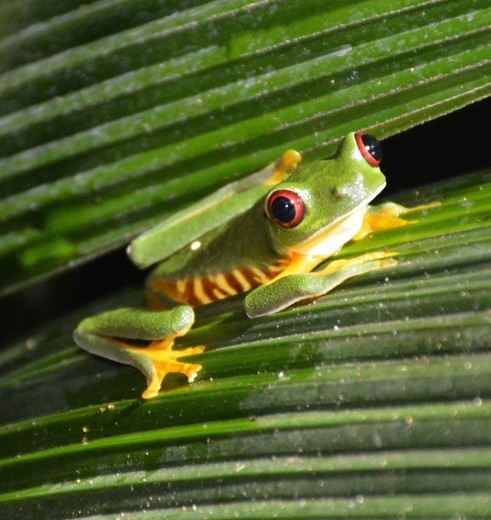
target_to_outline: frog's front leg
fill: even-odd
[[[440,202],[436,202],[407,208],[401,205],[392,202],[388,202],[377,206],[369,206],[364,216],[364,220],[360,229],[351,239],[357,241],[362,239],[369,234],[375,231],[385,230],[417,223],[417,220],[409,220],[400,217],[410,213],[425,210],[439,206]]]
[[[398,253],[388,252],[372,252],[350,259],[342,259],[333,261],[320,271],[309,273],[290,274],[279,278],[270,283],[257,288],[247,295],[245,302],[245,309],[248,316],[252,318],[268,315],[280,311],[301,300],[318,297],[327,293],[348,279],[365,273],[395,265],[396,261],[391,257]]]
[[[187,376],[189,381],[193,381],[202,365],[180,362],[178,358],[202,352],[205,348],[201,346],[177,351],[172,350],[174,339],[187,333],[194,323],[194,312],[191,307],[184,305],[168,310],[160,311],[131,308],[125,308],[111,311],[83,320],[74,332],[74,339],[79,346],[91,353],[122,363],[132,365],[143,373],[147,380],[147,388],[141,396],[146,399],[157,396],[164,377],[169,373],[181,373]],[[136,340],[150,341],[147,347],[137,347],[127,343]]]

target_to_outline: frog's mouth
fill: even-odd
[[[291,252],[304,255],[321,256],[326,258],[337,252],[342,246],[356,235],[362,226],[363,222],[364,216],[368,208],[368,203],[376,197],[385,186],[385,183],[379,190],[348,213],[325,226],[301,243],[291,248]]]

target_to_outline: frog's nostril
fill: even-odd
[[[338,199],[344,196],[343,192],[340,188],[336,187],[335,187],[331,190],[331,194],[334,198]]]

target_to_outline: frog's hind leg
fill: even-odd
[[[161,311],[127,308],[111,311],[83,320],[74,333],[74,339],[79,346],[91,353],[122,363],[132,365],[143,373],[147,380],[147,387],[141,396],[146,399],[157,396],[164,377],[169,373],[183,373],[192,383],[202,365],[179,361],[179,358],[203,352],[204,346],[194,347],[176,351],[172,348],[176,337],[185,335],[194,323],[194,312],[190,306],[180,306],[170,310]],[[132,340],[150,341],[147,347],[137,347],[130,344]]]

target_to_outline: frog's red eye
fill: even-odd
[[[368,164],[376,168],[380,163],[382,159],[382,148],[380,142],[374,137],[370,135],[360,132],[355,134],[355,138],[358,148]]]
[[[291,228],[296,226],[303,220],[305,213],[305,206],[299,194],[293,191],[284,189],[275,191],[268,197],[266,205],[266,211],[267,215],[274,223],[283,228]]]

